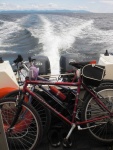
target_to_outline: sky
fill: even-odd
[[[0,11],[3,10],[52,10],[60,9],[77,10],[84,10],[97,13],[113,13],[113,0],[0,0]]]

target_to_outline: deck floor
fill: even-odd
[[[96,140],[91,136],[89,135],[88,131],[77,131],[77,130],[73,132],[72,136],[72,140],[73,144],[72,147],[68,148],[64,148],[62,145],[62,142],[60,146],[56,148],[57,147],[52,147],[49,142],[47,137],[46,137],[37,149],[38,150],[113,150],[113,148],[112,144],[108,144],[102,143]]]

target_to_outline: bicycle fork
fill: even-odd
[[[24,100],[23,95],[19,95],[19,98],[17,98],[16,103],[16,109],[17,107],[15,115],[12,122],[10,126],[7,130],[9,132],[11,132],[12,131],[14,126],[16,123],[18,119],[22,109],[22,105],[23,101]]]

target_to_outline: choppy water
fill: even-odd
[[[28,56],[32,56],[36,54],[42,54],[48,56],[50,61],[51,67],[52,72],[55,73],[59,72],[59,60],[61,55],[65,53],[76,53],[76,58],[74,59],[80,61],[85,60],[98,59],[100,53],[104,53],[106,49],[110,52],[113,52],[113,14],[37,14],[31,14],[25,13],[27,14],[0,14],[0,54],[6,61],[7,59],[11,62],[16,58],[18,54],[22,54],[22,55],[26,61]]]

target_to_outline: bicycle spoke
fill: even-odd
[[[99,105],[98,104],[94,98],[90,96],[91,97],[87,98],[84,104],[84,106],[82,114],[82,118],[84,118],[86,120],[95,120],[94,122],[88,123],[87,122],[87,126],[91,134],[96,138],[102,141],[107,142],[112,142],[113,140],[113,119],[110,115],[110,113],[101,106]],[[112,86],[107,86],[103,87],[99,87],[98,90],[98,94],[101,95],[101,99],[100,99],[102,102],[108,109],[112,114],[113,112],[113,88],[110,87]],[[95,118],[100,118],[98,119]]]
[[[9,150],[32,150],[39,142],[41,137],[40,135],[40,131],[42,134],[42,128],[41,126],[39,117],[36,111],[30,105],[26,104],[22,104],[22,111],[21,111],[16,123],[12,128],[11,131],[7,131],[7,128],[9,128],[12,122],[16,112],[15,102],[17,101],[13,100],[15,101],[7,99],[5,99],[0,102],[0,105],[3,105],[2,110],[1,108],[2,114],[3,122],[6,134],[8,142],[9,148]]]

